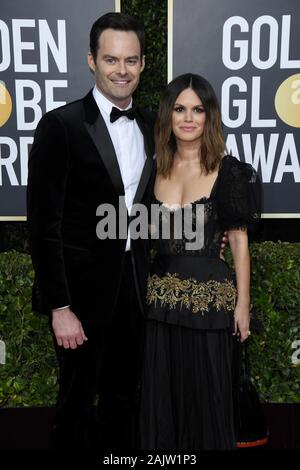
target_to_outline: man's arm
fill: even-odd
[[[32,261],[36,273],[41,294],[45,307],[52,312],[52,326],[58,345],[73,349],[82,344],[86,339],[81,323],[69,307],[71,303],[64,263],[61,229],[63,215],[66,185],[69,167],[69,152],[66,131],[62,123],[54,113],[48,113],[41,120],[37,128],[33,145],[29,158],[28,171],[27,205],[28,213],[28,223]]]
[[[41,120],[37,128],[33,145],[29,158],[28,167],[27,209],[30,245],[33,264],[37,276],[39,288],[45,307],[49,310],[71,303],[65,271],[61,231],[66,184],[69,164],[69,158],[65,132],[62,124],[53,113],[48,113]]]

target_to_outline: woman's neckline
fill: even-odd
[[[176,206],[176,210],[186,208],[184,207],[192,205],[196,203],[207,202],[211,200],[213,198],[216,188],[219,177],[222,164],[227,155],[226,155],[221,159],[220,163],[218,173],[211,190],[209,196],[202,196],[192,201],[186,203],[182,205],[174,203],[175,204],[167,204],[156,197],[156,196],[153,192],[156,202],[157,202],[168,209],[173,210]]]
[[[188,202],[182,205],[174,203],[175,204],[168,204],[158,199],[154,193],[154,197],[155,201],[164,207],[172,211],[175,210],[184,209],[185,207],[193,205],[197,203],[205,203],[212,199],[212,194],[209,196],[203,196],[197,199],[190,202]]]

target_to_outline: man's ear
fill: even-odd
[[[91,52],[88,52],[87,59],[88,65],[92,72],[94,73],[95,71],[96,66],[94,60],[93,56]]]

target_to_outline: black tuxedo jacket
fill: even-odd
[[[33,303],[34,309],[47,313],[56,308],[69,305],[83,323],[106,324],[113,315],[120,283],[126,243],[126,239],[97,239],[96,226],[100,219],[96,215],[97,206],[106,202],[114,206],[118,217],[119,197],[124,195],[124,188],[114,148],[108,131],[91,91],[84,99],[74,102],[45,114],[38,125],[29,158],[27,201],[29,233],[32,259],[36,277],[34,288]],[[154,113],[138,107],[137,121],[144,138],[145,151],[147,156],[134,202],[149,204],[154,175],[153,166],[154,144],[153,139]],[[141,307],[144,307],[149,256],[147,240],[131,240],[131,250],[136,286]]]

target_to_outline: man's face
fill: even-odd
[[[88,54],[88,65],[94,73],[97,87],[103,94],[107,98],[118,107],[123,108],[127,107],[134,91],[138,86],[140,75],[145,65],[144,56],[141,60],[140,51],[140,44],[137,35],[132,31],[121,31],[110,29],[105,29],[100,36],[96,64],[91,53]]]

